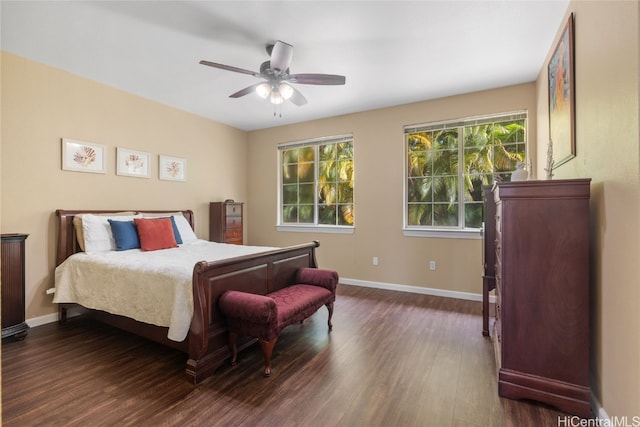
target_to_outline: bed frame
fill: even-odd
[[[315,248],[319,246],[318,240],[309,243],[246,256],[237,257],[213,262],[201,261],[195,264],[193,271],[193,295],[194,311],[189,333],[183,342],[170,341],[167,337],[168,328],[147,324],[125,317],[94,310],[88,311],[101,321],[187,353],[186,374],[190,382],[196,384],[208,377],[231,356],[228,344],[226,323],[218,309],[218,299],[222,293],[228,290],[238,290],[263,295],[293,284],[297,269],[305,267],[317,268]],[[74,253],[81,251],[77,242],[73,219],[76,214],[105,214],[125,211],[123,210],[56,210],[59,228],[57,255],[57,266]],[[59,304],[59,321],[64,322],[67,316],[67,309],[74,304]],[[189,210],[181,211],[193,228],[194,222],[193,212]],[[242,349],[253,343],[256,339],[247,339],[237,346]],[[155,213],[177,212],[179,211],[127,210],[136,212]]]

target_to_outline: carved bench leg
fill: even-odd
[[[231,352],[231,365],[236,365],[237,363],[237,342],[238,334],[234,332],[229,332],[229,345]]]
[[[329,314],[328,317],[328,328],[331,332],[332,328],[332,319],[334,304],[333,302],[326,304]]]
[[[269,377],[271,373],[271,358],[273,349],[277,340],[277,336],[271,340],[267,341],[260,339],[259,340],[260,345],[263,353],[265,366],[264,373],[264,377]]]

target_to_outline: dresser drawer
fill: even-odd
[[[238,240],[242,241],[243,235],[242,230],[243,232],[242,228],[227,228],[225,232],[225,242],[229,243],[230,241],[234,240]]]
[[[238,203],[232,203],[234,204],[227,203],[226,206],[225,212],[227,217],[242,217],[242,204]]]
[[[242,217],[240,216],[227,216],[226,219],[226,228],[238,228],[242,227]]]

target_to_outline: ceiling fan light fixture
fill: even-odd
[[[284,100],[286,100],[290,99],[294,92],[294,90],[289,84],[285,83],[280,83],[279,88],[278,86],[278,91],[281,95]]]
[[[284,100],[284,99],[281,93],[277,91],[272,91],[271,93],[270,100],[272,104],[277,104],[275,105],[282,104]]]
[[[266,82],[265,82],[258,85],[255,90],[259,97],[266,99],[271,93],[271,86]]]

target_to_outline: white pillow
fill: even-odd
[[[84,240],[85,252],[98,252],[111,251],[116,249],[116,245],[109,222],[110,216],[102,216],[90,214],[84,214],[82,217],[82,225]],[[129,221],[141,215],[131,215],[127,216],[119,215],[111,218],[121,221]]]
[[[82,219],[84,215],[92,215],[90,214],[75,214],[73,221],[73,225],[75,229],[77,241],[82,251],[85,251],[84,232],[83,233]],[[105,214],[92,214],[94,215],[101,216],[109,218],[114,219],[114,217],[131,216],[135,215],[137,213],[133,211],[124,211],[126,212],[121,212]]]
[[[173,216],[179,233],[183,244],[192,242],[198,240],[191,226],[187,220],[181,212],[155,213],[149,213],[141,212],[142,216],[147,218],[169,217]]]
[[[182,240],[183,244],[192,242],[198,240],[198,239],[186,218],[182,215],[173,215],[179,233]]]

